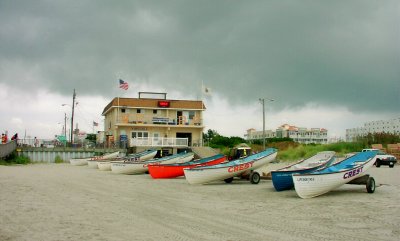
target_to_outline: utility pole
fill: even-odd
[[[75,90],[74,88],[73,97],[72,109],[71,122],[71,144],[75,143],[74,142],[73,137],[73,131],[74,133],[73,128],[74,112],[75,100],[76,95]]]
[[[66,122],[67,116],[66,118],[66,113],[63,114],[65,114],[64,121],[64,135],[67,140],[66,131],[67,126],[66,128]]]
[[[263,114],[263,147],[264,151],[266,147],[266,143],[265,126],[265,99],[267,99],[267,100],[272,102],[273,100],[274,102],[274,99],[264,98],[259,98],[259,100],[262,104]]]
[[[266,146],[265,139],[265,99],[263,98],[261,98],[259,99],[262,104],[263,116],[263,136],[262,134],[263,140],[263,149],[264,151]]]

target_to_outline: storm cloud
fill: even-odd
[[[29,92],[45,89],[61,95],[70,96],[74,87],[87,96],[101,96],[111,99],[116,95],[117,79],[121,78],[138,87],[151,86],[167,92],[178,91],[194,97],[198,96],[201,82],[234,105],[253,105],[261,96],[279,100],[274,103],[275,108],[302,108],[310,102],[325,106],[342,106],[352,111],[398,113],[400,100],[400,27],[400,2],[396,1],[187,1],[3,1],[0,4],[0,82],[12,88],[25,89]],[[153,91],[149,89],[137,89],[137,91]]]

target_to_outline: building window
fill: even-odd
[[[149,135],[147,131],[135,131],[131,133],[132,138],[148,138]]]
[[[189,111],[189,119],[194,119],[195,113],[194,111]]]
[[[124,109],[123,107],[121,110],[122,113],[125,113],[126,111],[125,107]]]
[[[157,114],[157,110],[155,108],[153,111],[153,114]]]
[[[137,109],[137,113],[140,114],[141,113],[141,109]]]

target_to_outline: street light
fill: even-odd
[[[73,127],[74,113],[75,99],[76,95],[75,90],[74,88],[73,96],[73,100],[71,108],[72,109],[71,120],[71,131],[70,136],[71,144],[73,144]],[[62,106],[71,106],[67,104],[66,104],[62,104]],[[65,116],[65,122],[66,120],[66,114]]]
[[[275,101],[274,99],[266,98],[259,98],[259,100],[262,104],[263,112],[263,147],[264,151],[266,147],[265,138],[266,140],[265,133],[265,100],[267,100],[271,102]]]
[[[67,138],[66,133],[66,127],[67,129],[66,123],[67,117],[65,111],[64,114],[64,124],[63,133],[65,138]]]
[[[64,135],[66,139],[68,139],[67,137],[66,130],[67,128],[66,124],[67,116],[66,118],[66,114],[64,111],[65,116],[64,114],[64,126],[65,124]],[[62,104],[62,106],[69,106],[70,108],[70,105],[66,104]]]

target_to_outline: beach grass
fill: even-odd
[[[361,143],[338,142],[340,143],[325,144],[323,145],[317,144],[313,144],[293,146],[288,146],[288,148],[283,150],[279,150],[277,158],[279,160],[285,161],[289,161],[298,160],[310,157],[320,152],[325,151],[335,151],[337,156],[343,156],[348,153],[361,151],[365,146]]]

